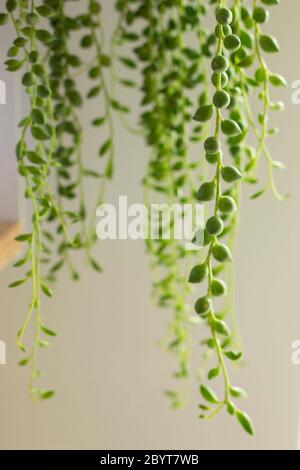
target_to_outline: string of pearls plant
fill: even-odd
[[[5,12],[0,14],[0,24],[12,23],[16,37],[8,52],[7,69],[12,72],[22,71],[22,83],[28,96],[29,110],[20,124],[20,139],[17,145],[18,169],[25,182],[25,196],[32,205],[32,230],[16,238],[28,245],[26,255],[14,265],[26,268],[25,276],[10,285],[14,288],[30,280],[32,284],[32,299],[24,322],[18,334],[17,344],[27,355],[19,364],[31,367],[29,386],[33,398],[48,399],[55,391],[36,386],[35,382],[43,375],[37,364],[38,349],[49,345],[44,336],[52,337],[57,334],[46,325],[41,307],[42,295],[52,296],[52,284],[62,266],[67,265],[74,280],[80,279],[73,261],[73,251],[81,249],[90,265],[99,273],[102,269],[91,253],[96,240],[94,223],[95,209],[104,199],[107,183],[113,176],[115,165],[115,134],[114,115],[119,116],[128,130],[143,136],[150,151],[144,183],[146,203],[163,202],[168,204],[203,203],[208,214],[204,233],[204,250],[190,252],[173,236],[168,239],[146,240],[154,272],[153,291],[157,304],[174,312],[165,344],[180,365],[174,376],[186,382],[181,390],[167,390],[175,408],[185,405],[192,377],[190,360],[195,328],[207,327],[208,334],[201,342],[207,362],[215,361],[207,372],[207,379],[223,382],[223,391],[217,392],[200,377],[200,418],[210,420],[223,409],[236,418],[247,433],[254,434],[251,418],[235,403],[247,393],[232,383],[229,372],[230,362],[241,362],[242,353],[234,305],[234,246],[237,233],[242,185],[257,185],[259,162],[264,158],[267,168],[267,182],[251,195],[254,200],[270,190],[279,201],[286,198],[278,192],[273,171],[283,167],[282,162],[274,161],[268,147],[268,138],[278,131],[269,125],[269,113],[283,109],[282,103],[271,101],[271,87],[286,86],[285,78],[269,69],[265,57],[280,50],[274,36],[265,34],[263,28],[270,16],[267,8],[278,5],[280,0],[116,0],[117,21],[106,48],[100,0],[40,0],[7,0]],[[99,99],[99,115],[92,118],[91,126],[99,132],[99,169],[88,168],[85,163],[83,147],[85,133],[82,122],[82,108],[89,99]],[[120,86],[137,89],[141,95],[140,124],[138,128],[130,122],[129,107],[123,103]],[[99,180],[98,198],[91,210],[87,205],[86,178]],[[34,327],[34,338],[28,354],[25,344],[25,334],[30,323]],[[87,91],[81,89],[80,76],[85,73],[93,83]],[[198,297],[195,304],[196,317],[189,307],[191,294],[196,288]],[[73,36],[77,37],[84,54],[72,50]],[[73,2],[82,5],[79,15],[72,12]],[[123,78],[124,68],[134,74]],[[260,103],[262,108],[257,117],[254,110]]]
[[[47,348],[50,343],[46,337],[55,337],[57,332],[45,325],[41,308],[42,294],[52,298],[53,291],[49,284],[54,282],[58,271],[67,263],[74,280],[79,280],[79,275],[72,262],[72,250],[84,249],[89,266],[101,273],[102,268],[92,255],[91,251],[96,239],[94,227],[95,211],[91,212],[92,221],[87,225],[88,211],[85,200],[85,178],[94,178],[100,181],[99,193],[95,207],[103,201],[106,183],[113,176],[114,146],[114,129],[112,116],[114,105],[104,71],[110,64],[109,58],[104,52],[104,40],[100,25],[101,4],[93,0],[85,2],[85,13],[75,16],[66,12],[67,2],[60,0],[37,1],[33,0],[7,0],[5,13],[1,13],[0,20],[2,25],[10,21],[15,30],[16,37],[8,52],[6,67],[11,72],[22,71],[22,83],[28,96],[29,110],[20,123],[21,135],[17,147],[18,171],[25,181],[25,197],[31,202],[33,215],[31,232],[18,236],[17,240],[28,245],[26,255],[16,263],[16,267],[27,267],[24,277],[12,283],[9,287],[14,288],[26,282],[32,282],[32,297],[27,314],[18,334],[17,344],[27,356],[19,362],[21,366],[29,365],[31,370],[29,384],[30,392],[33,398],[49,399],[55,392],[35,385],[35,381],[45,375],[38,367],[37,358],[39,348]],[[100,99],[99,108],[104,114],[93,119],[92,126],[96,128],[107,125],[109,136],[101,135],[99,156],[104,163],[99,162],[98,172],[85,166],[82,154],[83,133],[80,110],[84,101],[76,79],[86,72],[91,80],[98,82],[86,92],[87,99]],[[72,33],[81,33],[80,45],[85,51],[93,49],[85,64],[78,54],[70,50],[70,38]],[[28,353],[24,340],[28,327],[32,323],[35,329],[32,345]],[[58,248],[56,257],[54,241]]]
[[[134,53],[137,58],[136,62],[143,64],[142,101],[143,109],[141,121],[146,141],[151,150],[147,171],[144,181],[145,191],[145,200],[148,205],[155,200],[166,203],[166,208],[175,203],[182,204],[193,203],[196,188],[193,174],[201,162],[192,162],[190,156],[190,141],[197,136],[190,133],[189,125],[193,112],[193,105],[189,96],[191,92],[204,82],[205,77],[202,72],[201,43],[195,48],[187,47],[187,35],[192,33],[197,44],[203,10],[202,2],[187,6],[184,1],[179,2],[149,1],[136,2],[135,21],[142,20],[141,40],[134,48]],[[159,306],[172,309],[174,313],[167,336],[162,341],[170,352],[175,355],[178,365],[175,377],[182,380],[190,377],[190,361],[191,345],[190,326],[192,322],[187,302],[191,289],[187,280],[192,252],[186,251],[181,241],[176,240],[172,231],[170,239],[161,238],[147,241],[147,248],[152,260],[151,264],[154,271],[153,294]],[[171,389],[166,392],[171,399],[173,408],[183,407],[188,397],[189,381],[185,380],[185,384],[179,391]],[[174,218],[170,221],[174,226]]]

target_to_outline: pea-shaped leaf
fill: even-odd
[[[32,175],[36,176],[40,176],[42,172],[42,169],[38,167],[36,167],[32,165],[28,165],[27,167],[26,165],[26,170],[30,172]]]
[[[99,155],[102,156],[103,156],[108,152],[112,145],[112,142],[110,138],[108,140],[103,143],[99,151]]]
[[[27,152],[27,157],[32,163],[37,164],[45,164],[45,161],[41,155],[36,152],[32,151],[28,151],[30,152]]]
[[[225,356],[231,360],[235,361],[239,360],[242,356],[242,353],[241,352],[233,351],[227,351],[223,354],[227,355]]]
[[[278,74],[272,74],[269,76],[269,80],[272,85],[277,87],[282,86],[286,87],[287,85],[287,80],[286,82],[285,78]]]
[[[217,320],[219,319],[213,321],[213,329],[219,334],[226,336],[230,336],[230,331],[227,325],[223,320]]]
[[[7,0],[5,5],[8,12],[13,12],[17,7],[17,1],[15,0]]]
[[[68,97],[72,105],[77,106],[75,107],[80,107],[82,104],[82,98],[79,92],[75,90],[73,90],[68,93]]]
[[[38,96],[42,98],[46,98],[50,95],[50,91],[49,90],[46,86],[42,85],[39,85],[37,89]]]
[[[253,40],[252,36],[247,32],[248,31],[242,30],[239,34],[241,42],[243,46],[249,49],[253,49]]]
[[[9,18],[9,16],[7,14],[3,13],[1,13],[0,16],[0,25],[3,25],[7,23]]]
[[[124,64],[127,67],[133,69],[137,67],[136,62],[132,59],[128,57],[119,57],[120,62]]]
[[[25,46],[27,42],[27,39],[23,37],[19,36],[21,37],[16,38],[13,43],[15,46],[20,48]]]
[[[53,295],[52,291],[49,287],[44,284],[41,284],[41,288],[45,295],[49,297],[52,297]]]
[[[227,136],[236,136],[242,133],[242,131],[240,127],[236,121],[232,120],[228,119],[230,120],[223,120],[221,124],[221,128],[223,133]]]
[[[36,9],[40,16],[47,17],[51,17],[55,13],[53,9],[50,6],[46,5],[42,5],[36,8]]]
[[[98,272],[102,272],[103,271],[101,266],[100,265],[95,259],[91,258],[90,257],[89,262],[90,264],[94,270]]]
[[[208,271],[208,269],[206,263],[202,263],[204,264],[194,266],[190,272],[189,281],[191,283],[199,283],[203,281],[207,275]]]
[[[50,336],[57,336],[57,334],[52,330],[44,326],[41,326],[42,331],[47,335]]]
[[[102,54],[100,58],[101,64],[106,67],[110,65],[111,61],[109,56],[105,54]]]
[[[99,94],[101,90],[101,86],[98,86],[91,88],[87,94],[87,98],[92,98],[98,95],[99,95]]]
[[[24,257],[19,260],[15,263],[14,262],[13,267],[18,267],[22,266],[28,262],[30,258],[30,252],[28,252],[28,254]]]
[[[7,68],[7,71],[9,71],[13,72],[18,70],[22,67],[24,63],[23,61],[19,61],[14,59],[10,59],[6,61],[5,64]]]
[[[96,118],[91,122],[92,126],[97,127],[101,126],[105,123],[106,119],[106,117],[98,117],[100,118]]]
[[[235,411],[235,408],[233,404],[229,402],[227,405],[227,411],[231,416],[234,415]]]
[[[26,282],[28,278],[24,278],[13,282],[11,284],[10,283],[8,287],[10,288],[14,288],[19,286]]]
[[[109,179],[111,179],[114,173],[114,165],[113,160],[114,159],[110,158],[106,167],[105,172],[105,176]]]
[[[44,29],[40,29],[36,31],[36,38],[40,41],[47,44],[53,41],[53,35],[48,31]]]
[[[21,234],[16,237],[15,238],[16,241],[21,241],[19,242],[27,241],[31,241],[32,237],[32,234],[31,233],[27,233],[25,234]]]
[[[249,55],[243,58],[238,62],[238,66],[242,68],[246,68],[250,67],[253,63],[255,59],[255,56],[253,55]]]
[[[40,398],[43,400],[49,399],[53,397],[55,395],[55,391],[53,390],[45,390],[47,391],[43,391],[40,395]]]
[[[218,244],[216,245],[215,245],[212,251],[213,257],[218,261],[223,263],[224,262],[231,261],[232,259],[232,255],[230,250],[226,245],[222,244]]]
[[[93,37],[91,35],[87,35],[85,36],[81,39],[81,43],[80,44],[82,48],[88,48],[92,46],[93,42]]]
[[[253,195],[249,198],[253,200],[258,198],[262,196],[266,191],[267,189],[265,188],[261,190],[260,190],[253,194]]]
[[[34,76],[31,72],[27,72],[23,75],[22,79],[22,83],[24,86],[29,87],[33,85],[34,83]]]
[[[215,198],[216,190],[216,186],[215,181],[209,181],[211,182],[206,182],[201,185],[198,191],[197,195],[197,199],[202,202],[206,201],[210,201]]]
[[[242,177],[242,175],[239,169],[236,167],[232,165],[229,165],[222,168],[221,173],[223,180],[228,183],[232,183],[237,181],[241,179]]]
[[[33,136],[36,140],[41,141],[48,140],[50,137],[47,131],[43,128],[38,126],[35,126],[31,128],[32,137]]]
[[[220,374],[221,370],[220,367],[215,367],[217,368],[211,369],[208,373],[208,379],[210,380],[216,377]]]
[[[18,364],[20,365],[18,366],[25,366],[29,363],[30,359],[31,358],[25,358],[21,360],[20,360]]]
[[[45,119],[44,115],[41,110],[37,108],[33,108],[31,112],[31,116],[34,123],[39,125],[43,125],[45,121]]]
[[[272,6],[273,5],[279,5],[280,0],[261,0],[262,3],[266,5]]]

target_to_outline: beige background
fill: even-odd
[[[300,338],[299,289],[299,238],[300,162],[299,153],[300,107],[291,103],[291,86],[280,94],[286,104],[286,113],[274,115],[281,132],[271,143],[274,156],[286,162],[288,169],[277,178],[283,191],[290,191],[293,197],[282,205],[268,195],[254,203],[244,197],[241,224],[236,255],[237,285],[237,305],[245,346],[247,362],[246,368],[236,373],[235,382],[249,390],[249,399],[244,404],[256,424],[256,437],[248,438],[236,423],[225,414],[212,423],[199,422],[197,415],[198,394],[195,386],[191,402],[185,411],[173,412],[161,391],[172,383],[169,378],[174,363],[156,344],[171,314],[154,307],[149,299],[151,277],[143,243],[126,241],[99,243],[97,250],[105,269],[104,275],[94,274],[82,264],[82,282],[76,286],[63,273],[54,300],[44,302],[47,323],[58,331],[59,335],[52,348],[40,356],[47,373],[45,383],[56,388],[58,397],[46,403],[32,404],[26,390],[28,370],[17,368],[19,354],[15,345],[16,332],[21,323],[30,294],[29,287],[9,291],[6,285],[16,277],[11,267],[1,274],[0,296],[1,300],[0,338],[7,343],[7,365],[0,369],[0,449],[90,448],[111,449],[293,449],[297,447],[300,397],[300,368],[291,363],[291,342]],[[141,184],[147,154],[142,141],[129,136],[117,122],[117,174],[107,197],[112,202],[121,194],[127,194],[131,202],[142,201]],[[276,71],[284,74],[290,82],[300,79],[298,42],[300,38],[299,26],[300,4],[297,0],[286,0],[279,9],[274,7],[270,27],[281,43],[282,53],[270,60]],[[91,135],[85,149],[86,158],[92,158],[98,142],[96,135]],[[195,361],[200,359],[200,350],[195,347]],[[1,141],[6,139],[2,132]]]

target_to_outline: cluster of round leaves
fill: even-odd
[[[44,375],[37,368],[37,350],[41,347],[46,347],[50,344],[42,335],[55,336],[55,332],[43,324],[41,309],[41,294],[52,297],[52,291],[46,283],[45,277],[41,271],[41,263],[49,263],[51,258],[51,251],[47,245],[49,241],[53,241],[53,235],[43,227],[46,222],[58,221],[63,231],[64,223],[64,215],[51,189],[49,178],[50,171],[57,166],[54,157],[54,151],[57,139],[53,113],[53,101],[51,91],[51,85],[48,67],[44,64],[42,54],[42,47],[49,44],[51,36],[47,30],[39,28],[39,22],[55,12],[45,4],[34,8],[28,8],[27,2],[19,2],[8,0],[5,5],[7,12],[0,15],[0,23],[4,24],[11,18],[15,28],[17,36],[8,51],[8,58],[5,63],[8,71],[13,72],[26,68],[22,76],[22,83],[29,97],[30,111],[19,124],[21,131],[21,136],[16,148],[19,173],[26,181],[25,197],[31,200],[33,209],[32,232],[21,235],[16,239],[27,244],[26,255],[16,263],[16,267],[29,265],[25,277],[12,283],[9,287],[16,287],[32,279],[32,298],[25,321],[18,334],[17,343],[21,350],[27,352],[23,341],[25,332],[29,323],[35,314],[35,333],[33,345],[26,358],[20,361],[20,366],[31,364],[31,372],[29,384],[30,392],[34,398],[47,399],[54,395],[54,391],[34,386],[34,380]],[[18,17],[18,5],[21,9],[21,13]]]
[[[225,390],[224,401],[220,400],[211,389],[203,385],[200,389],[201,395],[208,401],[216,405],[218,410],[214,411],[204,405],[199,406],[208,413],[200,416],[204,418],[213,415],[225,406],[230,414],[234,414],[247,432],[254,433],[250,418],[236,407],[230,396],[231,387],[228,377],[224,357],[237,361],[242,354],[226,349],[230,342],[230,331],[222,316],[214,311],[213,299],[227,295],[227,286],[223,279],[218,278],[217,273],[223,270],[217,267],[232,261],[232,254],[228,246],[220,240],[224,233],[224,222],[231,218],[237,210],[237,204],[231,193],[231,186],[236,186],[243,176],[239,167],[235,165],[224,165],[223,156],[220,132],[225,138],[232,139],[238,137],[244,132],[241,123],[232,118],[224,118],[223,113],[230,108],[232,99],[228,90],[230,62],[225,51],[231,54],[239,50],[241,46],[241,41],[238,35],[232,32],[231,24],[233,20],[233,14],[231,10],[220,6],[216,12],[217,25],[215,29],[215,35],[217,39],[217,53],[211,60],[212,75],[211,80],[214,90],[211,104],[207,103],[199,108],[194,116],[195,120],[201,123],[209,122],[216,115],[216,126],[214,135],[207,137],[204,142],[205,160],[215,167],[214,178],[201,184],[197,194],[197,200],[203,203],[214,201],[214,207],[213,214],[206,220],[204,243],[208,247],[205,261],[191,270],[189,281],[193,283],[201,283],[207,280],[207,293],[196,300],[195,307],[196,313],[206,320],[211,331],[211,337],[208,341],[211,347],[216,349],[218,364],[217,368],[209,372],[209,380],[223,372],[224,376]],[[222,183],[227,186],[226,192],[222,193]],[[227,339],[221,343],[219,337]],[[211,267],[214,260],[216,267]]]

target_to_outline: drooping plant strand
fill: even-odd
[[[104,79],[105,55],[101,49],[98,37],[94,30],[99,27],[100,3],[96,1],[87,1],[87,13],[71,17],[66,12],[66,3],[61,0],[21,1],[7,0],[6,5],[7,13],[0,14],[0,21],[3,25],[10,19],[15,28],[17,37],[8,52],[7,69],[13,72],[26,67],[27,71],[23,74],[22,83],[29,97],[30,107],[28,114],[20,123],[21,135],[17,148],[19,171],[26,181],[26,196],[32,204],[33,214],[32,232],[20,235],[17,240],[28,243],[27,255],[16,263],[16,267],[31,265],[24,277],[9,286],[15,287],[32,280],[32,298],[27,315],[18,335],[18,346],[26,353],[24,336],[30,323],[36,323],[32,349],[20,362],[21,366],[30,365],[31,369],[29,388],[33,398],[49,398],[54,395],[54,391],[35,386],[35,380],[45,375],[37,366],[38,347],[46,347],[50,344],[42,336],[54,337],[56,333],[45,325],[42,318],[41,295],[53,296],[49,283],[55,280],[57,272],[66,262],[74,279],[79,279],[79,274],[74,267],[71,257],[72,250],[81,248],[86,251],[89,263],[96,271],[101,271],[100,264],[91,256],[91,248],[95,241],[94,228],[95,212],[93,216],[91,229],[86,224],[87,210],[85,201],[84,178],[93,177],[102,180],[100,195],[96,204],[103,202],[105,183],[113,175],[113,127],[111,114],[113,107]],[[84,72],[87,66],[91,80],[99,77],[101,83],[88,91],[87,98],[95,98],[103,89],[105,117],[93,120],[93,125],[98,126],[109,120],[109,138],[101,142],[99,156],[110,155],[103,174],[89,169],[85,166],[82,156],[82,128],[79,111],[84,101],[78,89],[76,76],[71,69],[79,69],[82,64],[79,56],[71,52],[70,38],[73,31],[81,29],[89,30],[89,35],[85,35],[81,43],[82,47],[94,47],[94,58],[92,63],[82,66]],[[58,244],[58,260],[55,255],[54,242]],[[47,273],[43,266],[49,266]],[[70,202],[75,208],[70,210]]]
[[[206,231],[208,251],[206,262],[193,268],[190,277],[191,282],[201,282],[207,279],[208,285],[206,295],[198,299],[195,305],[196,312],[207,321],[211,335],[206,341],[208,347],[216,352],[217,366],[208,372],[209,381],[222,374],[224,381],[224,395],[221,400],[212,389],[203,384],[200,388],[201,395],[210,405],[201,404],[202,413],[200,418],[211,419],[225,406],[229,414],[235,415],[240,423],[248,433],[253,434],[253,426],[248,415],[237,408],[232,399],[245,395],[244,391],[238,387],[232,387],[226,363],[227,359],[237,361],[241,356],[241,352],[228,349],[233,340],[228,326],[224,321],[224,310],[216,313],[214,307],[214,298],[225,295],[227,291],[226,284],[216,276],[224,269],[225,262],[232,260],[232,253],[226,244],[220,243],[219,238],[226,236],[235,237],[237,222],[237,210],[240,190],[237,183],[243,176],[243,181],[252,184],[257,183],[257,179],[250,176],[252,169],[257,167],[259,157],[263,150],[268,133],[267,126],[267,117],[269,102],[267,83],[269,72],[261,54],[261,48],[266,52],[275,52],[279,50],[277,42],[273,37],[262,35],[258,25],[266,20],[268,14],[263,7],[258,7],[255,1],[252,12],[241,6],[239,1],[235,1],[232,10],[227,9],[225,1],[218,1],[216,14],[217,22],[215,33],[218,39],[216,56],[212,60],[212,82],[216,89],[213,98],[213,105],[201,107],[197,113],[198,120],[206,122],[216,115],[215,133],[205,141],[206,160],[210,163],[216,165],[216,171],[212,180],[203,184],[198,191],[198,198],[201,202],[214,201],[213,215],[207,220]],[[256,129],[248,97],[250,87],[256,88],[263,84],[263,91],[260,97],[263,102],[263,112],[259,117],[262,129],[261,135]],[[220,133],[228,137],[227,143],[235,165],[224,165],[224,159],[221,148]],[[267,159],[269,171],[269,180],[268,187],[279,197],[273,178],[271,158],[267,149],[265,155]],[[252,128],[258,140],[258,148],[255,153],[247,141]],[[243,71],[253,65],[256,57],[260,67],[255,73],[254,79]],[[230,108],[230,119],[224,119],[221,109]],[[221,184],[222,181],[234,185],[223,193]],[[285,83],[282,77],[278,76],[272,80],[278,85]],[[249,56],[245,49],[251,49],[254,44],[254,52]],[[265,190],[255,193],[254,199],[262,194]],[[213,258],[220,266],[212,267]],[[251,32],[244,30],[241,24],[241,17],[245,28]],[[226,51],[231,54],[228,58]],[[277,105],[276,109],[282,108]]]
[[[233,6],[233,22],[231,26],[235,34],[231,35],[232,31],[229,25],[224,25],[222,32],[224,37],[229,36],[226,40],[226,48],[231,54],[232,67],[228,72],[229,78],[224,73],[222,78],[224,90],[217,90],[222,99],[222,91],[230,92],[230,120],[239,123],[242,132],[228,136],[227,144],[237,170],[243,170],[243,181],[253,185],[258,181],[250,175],[253,156],[253,149],[247,142],[249,131],[248,113],[250,109],[243,96],[243,87],[247,87],[247,94],[249,85],[247,82],[241,86],[239,75],[243,69],[251,64],[245,48],[249,47],[249,37],[251,43],[251,35],[245,31],[241,31],[241,16],[247,29],[253,28],[254,24],[251,13],[244,6],[241,13],[240,2],[236,0]],[[153,2],[125,2],[127,6],[131,3],[139,6],[134,13],[127,11],[131,26],[134,14],[149,22],[149,29],[145,28],[143,32],[147,40],[143,45],[136,49],[140,61],[150,62],[150,66],[144,69],[144,74],[148,81],[144,80],[144,104],[149,104],[152,100],[151,95],[158,100],[159,92],[159,65],[164,56],[160,44],[163,34],[168,28],[162,18],[161,23],[163,26],[160,31],[151,17],[151,7],[155,6],[156,11],[160,11],[160,17],[164,18],[164,12],[159,10],[159,3]],[[224,190],[224,205],[232,198],[231,214],[228,207],[224,207],[222,220],[226,223],[221,237],[228,236],[229,258],[233,251],[238,222],[238,208],[240,196],[240,184],[232,182],[231,187]],[[232,345],[241,343],[237,331],[237,321],[234,314],[233,272],[232,263],[221,263],[213,268],[212,273],[216,275],[227,271],[227,276],[229,280],[229,291],[228,299],[218,316],[224,317],[230,314],[232,326],[232,333],[224,342],[224,346]],[[157,127],[157,135],[168,135],[168,131],[164,127],[165,122],[162,118],[165,110],[169,106],[169,102],[162,102],[162,110],[156,115],[153,110],[143,114],[145,130]],[[198,31],[200,43],[202,48],[202,56],[210,58],[220,27],[210,35],[201,23]],[[169,288],[173,280],[172,275],[160,280],[160,272],[155,287],[166,289],[164,298],[169,301],[172,297],[172,292]],[[198,58],[194,50],[188,48],[182,49],[182,37],[178,42],[181,46],[181,58],[186,54],[188,58]],[[206,121],[197,112],[193,119],[200,122],[200,126],[194,131],[202,131]],[[204,106],[207,99],[207,92],[201,94],[200,103],[206,111],[211,112],[212,106]],[[174,8],[182,11],[183,2],[169,2],[166,8]],[[158,266],[162,264],[160,251],[153,251],[154,258],[158,260]],[[174,399],[175,407],[180,401],[176,393],[170,390],[170,396]],[[198,13],[206,11],[204,3],[198,1]],[[216,164],[216,158],[207,156],[207,164]],[[188,5],[186,11],[194,14],[190,16],[195,19],[195,10]],[[205,342],[211,352],[213,344],[210,337]],[[155,135],[151,134],[150,145],[155,148]],[[159,157],[156,170],[162,168],[163,159]],[[149,59],[151,50],[157,51],[152,58],[152,64]],[[156,192],[164,189],[159,181],[160,186],[155,187]],[[155,152],[150,159],[151,166],[155,161]],[[213,83],[216,87],[216,74],[212,76]],[[148,246],[153,250],[153,242],[148,241]],[[168,24],[172,36],[172,23]],[[148,200],[153,200],[151,196],[148,190]],[[218,250],[223,251],[225,246],[220,246]],[[178,325],[175,314],[174,326]],[[248,79],[249,83],[253,85],[254,80]],[[153,37],[149,41],[149,30]],[[163,65],[167,71],[168,62]],[[162,249],[169,245],[165,242]],[[175,34],[171,40],[176,41]],[[194,283],[192,275],[189,280]],[[170,154],[174,150],[170,146]],[[205,66],[201,72],[205,73]],[[155,81],[154,74],[158,76]],[[192,138],[196,140],[196,134]],[[182,168],[182,162],[178,169]],[[177,332],[181,331],[177,327]]]
[[[18,334],[18,345],[25,353],[24,335],[30,322],[34,322],[34,335],[32,348],[26,358],[20,361],[20,365],[29,364],[31,369],[29,384],[29,388],[33,398],[49,398],[54,394],[53,390],[47,390],[35,386],[35,380],[43,376],[43,372],[38,369],[37,362],[37,352],[39,347],[45,347],[49,344],[41,335],[55,336],[54,331],[46,327],[42,317],[41,306],[41,298],[43,294],[52,297],[52,290],[46,285],[41,268],[42,262],[47,260],[50,253],[45,241],[51,237],[49,233],[43,230],[44,223],[47,218],[56,219],[60,222],[66,243],[72,243],[63,212],[52,190],[49,177],[51,170],[56,164],[54,158],[57,140],[53,111],[53,100],[50,87],[49,71],[42,61],[42,51],[38,44],[47,43],[49,39],[49,33],[43,29],[37,29],[36,26],[44,12],[36,6],[35,1],[23,2],[7,1],[6,6],[7,10],[15,29],[17,37],[8,52],[7,69],[12,72],[27,67],[22,79],[22,83],[28,93],[30,104],[30,110],[27,116],[20,122],[21,134],[17,147],[18,168],[26,183],[25,197],[31,201],[33,212],[31,233],[20,235],[17,239],[27,243],[27,252],[24,258],[18,261],[15,266],[23,266],[30,264],[24,278],[11,284],[10,287],[15,287],[31,279],[32,285],[32,298],[26,318]]]
[[[203,418],[210,419],[224,408],[239,421],[248,433],[254,433],[250,418],[236,406],[233,399],[246,395],[241,388],[232,386],[228,371],[228,360],[239,361],[242,352],[235,350],[236,340],[233,302],[232,263],[234,242],[238,225],[241,182],[253,185],[258,184],[257,171],[261,156],[265,156],[268,172],[267,184],[252,195],[254,200],[270,189],[278,199],[283,199],[275,185],[273,171],[283,165],[273,159],[267,146],[267,138],[277,130],[269,128],[269,112],[282,109],[282,104],[270,101],[270,86],[286,86],[284,78],[270,71],[265,60],[265,53],[276,53],[279,49],[276,38],[262,33],[263,24],[270,18],[265,6],[277,5],[280,0],[211,0],[117,0],[118,20],[110,42],[110,53],[106,54],[100,2],[92,0],[85,1],[85,12],[73,17],[66,12],[71,3],[60,0],[31,1],[27,0],[7,0],[6,5],[8,14],[0,14],[0,23],[4,24],[10,18],[15,27],[17,37],[8,53],[7,69],[13,72],[26,67],[22,82],[28,93],[31,110],[20,124],[21,137],[17,147],[19,171],[26,181],[26,197],[30,200],[33,210],[32,232],[18,237],[29,246],[25,256],[15,266],[29,266],[24,277],[11,285],[17,286],[31,279],[33,295],[27,316],[18,336],[18,345],[24,350],[24,335],[30,322],[34,320],[35,332],[32,350],[21,363],[31,365],[30,391],[35,398],[50,398],[54,392],[35,386],[35,380],[42,375],[37,366],[37,349],[49,345],[42,335],[54,336],[55,332],[44,325],[41,308],[41,294],[53,295],[47,282],[53,280],[58,269],[67,263],[74,279],[79,276],[71,261],[72,249],[84,248],[90,264],[98,271],[102,269],[91,253],[96,238],[94,228],[95,210],[92,214],[92,223],[88,224],[84,185],[85,178],[96,178],[101,183],[96,205],[103,202],[105,188],[114,171],[114,137],[113,110],[124,117],[129,108],[119,100],[117,82],[126,87],[136,86],[132,79],[119,79],[115,68],[116,48],[133,43],[136,59],[122,55],[117,59],[129,69],[139,70],[138,63],[142,64],[142,126],[151,154],[144,183],[149,204],[161,196],[160,201],[168,204],[194,202],[195,183],[203,181],[197,193],[197,200],[210,206],[204,239],[206,249],[198,256],[202,259],[190,272],[189,280],[192,285],[207,280],[207,289],[197,301],[195,307],[199,322],[208,326],[209,336],[202,341],[217,363],[208,373],[209,381],[218,376],[223,378],[224,394],[221,398],[210,388],[202,383],[199,391],[208,404],[200,404]],[[148,249],[158,276],[153,288],[158,303],[174,310],[168,347],[176,355],[179,365],[178,378],[186,378],[189,374],[190,337],[189,326],[194,319],[187,307],[190,290],[186,274],[191,257],[173,235],[170,240],[148,240]],[[93,120],[92,125],[101,132],[99,155],[104,163],[100,172],[86,168],[81,149],[83,135],[79,109],[85,103],[76,78],[86,71],[93,82],[86,98],[96,98],[104,111]],[[80,45],[90,57],[83,62],[77,51],[73,54],[70,44],[72,33],[83,32]],[[190,159],[190,143],[204,140],[205,156],[192,163]],[[252,97],[256,91],[263,109],[256,120],[252,109]],[[216,7],[217,26],[213,32],[202,23],[205,16],[212,17]],[[169,393],[175,408],[182,405],[184,396],[171,389]],[[194,115],[194,98],[188,93],[194,89],[199,95],[199,108]],[[54,264],[52,242],[59,237],[58,258]],[[211,78],[213,97],[207,85],[209,62],[213,68]],[[190,47],[191,31],[197,39],[197,47]],[[197,124],[190,132],[190,121],[192,113]],[[230,281],[228,287],[220,277],[223,273]],[[206,165],[214,169],[212,176],[207,176]],[[44,263],[50,266],[50,276],[42,268]],[[212,118],[214,123],[213,135],[209,136]],[[68,209],[70,201],[76,206],[73,211]],[[142,23],[142,29],[137,32],[134,28]],[[128,129],[134,130],[123,117]],[[233,161],[227,162],[228,153]]]

